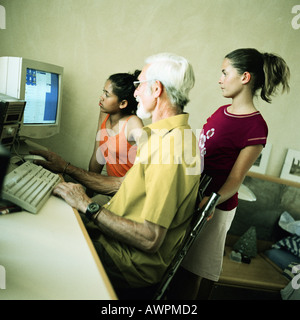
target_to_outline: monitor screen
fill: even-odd
[[[0,57],[0,92],[13,97],[26,101],[23,120],[19,132],[19,137],[39,139],[43,139],[51,137],[59,132],[60,126],[60,117],[62,105],[63,67],[47,63],[20,57]]]
[[[26,107],[24,113],[23,124],[53,124],[56,122],[58,102],[59,79],[58,74],[42,71],[30,68],[27,68],[26,73],[25,97],[25,101],[27,101]]]

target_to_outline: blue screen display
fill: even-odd
[[[51,124],[56,122],[58,104],[59,86],[59,76],[58,74],[27,68],[26,76],[26,80],[25,95],[26,105],[24,113],[24,124]]]

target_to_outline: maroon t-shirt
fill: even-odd
[[[212,191],[217,192],[225,182],[241,150],[247,146],[261,144],[265,147],[268,133],[268,127],[260,112],[256,112],[249,114],[237,115],[229,113],[226,108],[231,105],[226,105],[221,107],[207,119],[207,123],[203,126],[203,130],[200,137],[199,144],[202,156],[204,156],[204,172],[213,178],[205,194],[210,195]],[[233,197],[216,207],[223,210],[230,210],[236,207],[238,202],[237,192]]]

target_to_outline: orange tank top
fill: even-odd
[[[114,135],[113,131],[106,128],[106,123],[110,115],[107,115],[101,125],[99,146],[102,153],[106,161],[106,167],[108,176],[116,176],[120,177],[124,176],[127,172],[132,166],[134,162],[137,150],[137,145],[131,145],[128,141],[125,132],[125,128],[128,121],[131,118],[129,117],[124,121],[120,121],[121,129],[118,135]]]

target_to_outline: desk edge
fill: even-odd
[[[103,266],[98,255],[90,238],[78,212],[76,209],[72,208],[79,224],[81,230],[92,254],[93,258],[102,277],[106,287],[112,300],[116,300],[118,299],[109,279]]]

